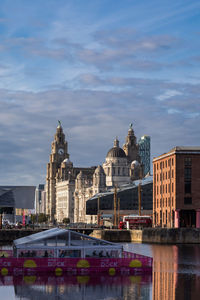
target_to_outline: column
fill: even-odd
[[[180,214],[180,209],[177,209],[175,212],[175,228],[179,228],[180,227],[179,222],[179,217],[180,219],[179,212]]]
[[[200,209],[196,209],[196,228],[200,228]]]

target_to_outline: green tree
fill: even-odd
[[[46,214],[42,213],[41,212],[38,216],[38,223],[44,223],[48,221],[48,216]]]
[[[35,214],[31,214],[31,221],[33,224],[36,223],[36,215]]]
[[[70,219],[68,218],[64,218],[63,221],[64,224],[69,224],[70,223]]]

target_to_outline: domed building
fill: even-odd
[[[125,183],[131,182],[130,181],[130,174],[129,176],[130,170],[130,166],[129,166],[127,157],[123,149],[119,147],[119,142],[117,138],[114,141],[114,147],[113,147],[109,150],[107,154],[105,164],[104,162],[103,167],[106,177],[106,186],[110,187],[119,186]]]
[[[116,138],[113,146],[107,153],[104,164],[88,168],[80,167],[75,167],[69,158],[67,141],[65,141],[65,137],[60,121],[52,144],[52,149],[50,157],[50,161],[47,166],[46,193],[45,213],[50,215],[50,220],[53,221],[62,222],[64,218],[69,218],[71,222],[81,222],[94,223],[96,220],[92,217],[86,215],[86,201],[95,195],[99,193],[107,192],[115,187],[119,187],[129,183],[133,180],[138,179],[141,174],[140,169],[141,171],[140,157],[138,151],[138,147],[132,126],[130,126],[123,149],[119,145],[119,140]]]

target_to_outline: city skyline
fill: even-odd
[[[121,148],[124,142],[131,122],[137,139],[146,134],[151,137],[151,153],[153,158],[175,147],[187,145],[199,146],[200,134],[199,128],[200,86],[199,68],[200,64],[199,45],[200,1],[179,0],[175,2],[169,0],[160,2],[156,0],[151,1],[145,0],[141,3],[129,0],[121,1],[112,0],[108,1],[89,0],[83,1],[64,0],[24,1],[2,0],[0,4],[0,33],[1,37],[0,52],[0,178],[1,185],[37,185],[45,182],[46,167],[51,149],[51,143],[57,127],[57,120],[61,120],[62,125],[69,147],[70,160],[77,166],[88,166],[102,164],[108,151],[112,147],[114,138],[118,136]]]

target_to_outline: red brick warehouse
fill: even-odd
[[[200,147],[175,147],[167,153],[165,153],[153,159],[153,225],[158,226],[171,228],[176,227],[176,228],[183,227],[193,227],[200,228]]]

